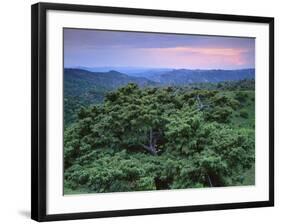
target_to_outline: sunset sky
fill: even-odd
[[[75,29],[64,29],[64,67],[75,67],[79,66],[94,67],[136,67],[159,68],[175,68],[198,69],[230,69],[255,68],[255,38],[249,38],[228,37],[210,36],[165,34],[132,32],[104,31],[95,30]]]

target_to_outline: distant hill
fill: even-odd
[[[139,77],[151,77],[155,75],[162,74],[169,71],[174,70],[171,68],[158,68],[140,67],[114,67],[110,66],[104,67],[93,67],[79,66],[73,68],[78,69],[86,70],[92,72],[108,72],[113,70],[121,73],[126,74],[130,76]]]
[[[209,83],[209,84],[228,81],[251,80],[255,77],[255,69],[229,70],[197,70],[179,69],[169,70],[163,69],[153,70],[148,70],[132,75],[125,74],[118,71],[112,70],[105,72],[92,72],[87,70],[74,68],[66,68],[64,71],[64,118],[66,124],[70,123],[75,120],[77,110],[82,106],[87,106],[91,104],[97,104],[102,103],[106,93],[115,90],[120,87],[127,85],[129,83],[134,83],[141,87],[156,86],[186,86],[192,84]]]
[[[92,72],[80,69],[64,69],[64,103],[65,123],[69,123],[75,120],[75,115],[77,110],[82,106],[86,106],[92,104],[98,104],[102,102],[106,93],[114,90],[129,83],[137,83],[140,87],[151,86],[155,86],[157,83],[142,77],[132,77],[122,73],[116,71],[102,72]]]
[[[116,71],[102,72],[92,72],[80,69],[64,69],[64,81],[65,87],[71,87],[71,91],[70,94],[72,95],[77,93],[78,94],[87,90],[97,90],[101,89],[106,90],[112,90],[131,82],[137,84],[142,87],[145,86],[154,85],[155,82],[142,77],[132,77],[122,73]]]
[[[228,70],[196,70],[180,69],[176,69],[156,76],[155,78],[150,79],[159,82],[163,85],[184,85],[194,83],[202,83],[211,82],[213,83],[229,81],[234,81],[246,79],[254,79],[255,77],[255,69]]]
[[[149,68],[127,67],[107,67],[78,67],[74,69],[67,69],[65,70],[79,71],[83,70],[85,72],[87,71],[102,75],[104,74],[117,72],[122,75],[126,75],[132,77],[145,78],[144,82],[145,81],[150,80],[152,85],[156,82],[161,85],[184,85],[192,83],[203,83],[210,82],[214,83],[228,81],[234,81],[246,79],[255,79],[255,69],[240,69],[234,70],[212,69],[207,70],[193,69],[183,69],[161,68]],[[132,79],[132,83],[136,81],[135,79]]]

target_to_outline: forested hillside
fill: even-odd
[[[195,70],[179,69],[168,71],[165,69],[157,69],[145,71],[141,73],[137,73],[137,76],[132,76],[111,70],[106,72],[96,72],[80,69],[64,69],[64,122],[66,126],[77,120],[77,112],[81,106],[88,106],[92,104],[98,104],[102,103],[107,92],[112,91],[129,83],[134,83],[141,87],[158,87],[162,86],[193,87],[203,88],[204,89],[212,86],[216,88],[218,83],[230,81],[230,82],[237,81],[238,84],[242,80],[246,81],[254,79],[254,69],[230,70]]]
[[[65,96],[65,108],[69,109],[74,103],[77,111],[77,117],[65,126],[64,139],[64,190],[66,194],[77,193],[112,192],[136,191],[143,190],[176,189],[203,187],[214,187],[240,185],[251,185],[255,183],[254,170],[255,150],[255,101],[254,80],[241,80],[233,82],[205,83],[196,83],[185,86],[172,86],[168,87],[155,85],[152,81],[140,80],[133,83],[120,81],[122,75],[113,75],[116,79],[111,86],[104,80],[100,79],[98,84],[95,78],[96,87],[91,80],[82,80],[77,84],[77,73],[73,82],[68,76],[65,86]],[[88,99],[84,94],[94,90],[93,95],[89,97],[89,102],[83,102],[76,107],[76,103],[81,102],[81,93],[84,100]],[[106,96],[97,97],[99,92]],[[83,93],[79,92],[82,84]],[[78,110],[79,105],[85,105]]]
[[[169,71],[160,75],[158,76],[160,77],[153,76],[156,77],[155,81],[157,80],[163,84],[168,85],[177,85],[175,86],[182,85],[180,86],[185,85],[192,83],[214,83],[228,81],[234,81],[246,79],[254,79],[255,75],[255,70],[253,69],[230,70],[202,70],[174,69],[176,70]]]
[[[105,95],[109,91],[114,90],[129,83],[135,83],[142,87],[155,85],[155,82],[141,77],[131,77],[127,75],[120,73],[116,71],[102,72],[91,72],[86,70],[78,69],[64,69],[64,121],[66,125],[73,122],[77,118],[76,115],[78,109],[82,106],[87,106],[91,104],[95,104],[102,103]]]

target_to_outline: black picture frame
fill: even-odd
[[[31,218],[37,221],[46,221],[78,219],[124,216],[171,213],[216,210],[261,207],[274,206],[274,18],[268,17],[261,17],[233,15],[187,12],[179,11],[171,11],[144,9],[111,7],[48,3],[37,3],[32,6],[32,16],[31,20],[32,24],[32,44],[31,55],[32,63],[31,67],[32,79],[32,84],[31,94],[32,98],[31,113],[32,140],[31,167],[31,173],[32,177],[31,184]],[[116,14],[166,17],[202,19],[208,20],[244,22],[263,23],[269,25],[269,143],[269,200],[265,201],[203,205],[152,208],[108,211],[77,213],[47,215],[46,210],[46,130],[47,125],[46,118],[46,68],[46,12],[49,10],[57,10],[81,12],[95,12]]]

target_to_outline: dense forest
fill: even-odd
[[[70,68],[68,69],[64,69],[64,122],[66,126],[71,123],[77,120],[77,111],[83,106],[88,106],[92,104],[98,104],[103,103],[106,94],[130,83],[134,83],[141,87],[164,87],[168,86],[206,89],[217,88],[217,83],[225,83],[224,86],[233,85],[232,90],[243,88],[242,84],[243,80],[254,80],[255,69],[229,70],[193,70],[181,69],[165,71],[158,69],[144,71],[128,75],[114,70],[110,70],[102,72],[95,72],[87,70]]]
[[[190,83],[186,85],[178,85],[162,86],[140,78],[132,78],[128,81],[126,76],[119,80],[120,84],[112,86],[103,86],[105,80],[100,80],[100,84],[96,86],[91,85],[91,80],[80,80],[80,82],[70,76],[65,84],[64,111],[65,115],[64,146],[64,194],[104,192],[116,192],[150,190],[213,187],[243,185],[251,185],[255,183],[254,167],[255,153],[255,79],[231,81],[196,83]],[[79,89],[85,90],[82,94]]]

